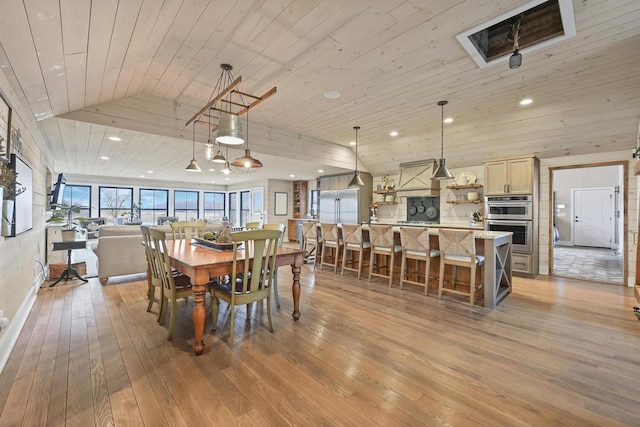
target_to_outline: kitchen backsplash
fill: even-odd
[[[467,224],[472,213],[478,211],[483,211],[484,203],[472,204],[454,204],[446,202],[459,197],[466,198],[469,191],[477,191],[479,194],[479,200],[484,201],[483,187],[476,190],[453,190],[445,187],[454,184],[454,181],[441,181],[440,198],[440,223],[461,224]],[[396,200],[397,204],[391,205],[378,205],[378,221],[393,223],[407,219],[407,197],[421,196],[420,191],[402,192],[396,193]],[[454,176],[458,176],[464,172],[470,172],[476,176],[477,180],[476,184],[484,184],[483,175],[483,166],[450,169]],[[382,176],[373,177],[373,187],[375,191],[378,185],[382,185]],[[389,181],[398,182],[399,175],[388,175]]]

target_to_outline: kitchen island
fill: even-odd
[[[433,249],[438,249],[438,228],[452,228],[473,230],[476,241],[476,250],[478,254],[485,256],[484,271],[483,277],[484,281],[484,307],[494,309],[512,290],[511,244],[512,240],[512,232],[501,232],[485,231],[481,225],[452,224],[431,224],[423,227],[429,227],[430,244]],[[399,226],[407,226],[407,224],[387,224],[392,226],[399,245]],[[432,273],[439,274],[439,263],[432,263]],[[368,230],[368,225],[363,225],[363,230]]]

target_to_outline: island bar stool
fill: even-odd
[[[360,281],[363,266],[364,252],[371,249],[371,243],[363,241],[362,225],[357,224],[342,224],[342,232],[344,243],[344,251],[343,255],[341,275],[344,275],[345,270],[357,271],[358,275],[357,277]],[[351,255],[351,267],[346,267],[347,261],[347,256],[350,251]],[[355,252],[358,252],[357,268],[355,268],[356,257]]]
[[[305,260],[307,262],[314,260],[315,263],[314,268],[316,268],[318,264],[315,260],[316,260],[316,255],[320,253],[322,244],[322,240],[318,233],[317,228],[318,222],[312,222],[308,221],[306,222],[302,222],[303,248],[307,253]]]
[[[391,225],[370,224],[369,229],[369,234],[371,247],[369,269],[369,277],[368,281],[371,282],[372,276],[384,277],[389,279],[389,287],[392,287],[394,261],[396,253],[401,253],[402,250],[400,245],[395,245],[394,240],[394,234]],[[384,255],[387,264],[383,265],[379,265],[377,261],[378,257],[376,255]],[[388,274],[380,274],[379,269],[386,269]]]
[[[440,262],[438,299],[442,299],[442,291],[458,294],[469,295],[470,302],[470,306],[474,307],[475,291],[482,287],[482,283],[476,285],[476,269],[484,264],[484,256],[476,255],[474,232],[469,230],[439,229]],[[456,285],[460,283],[456,279],[457,267],[465,267],[470,269],[469,293],[456,289]],[[446,283],[452,283],[453,288],[444,288],[444,277],[446,264],[452,265],[452,276]]]
[[[321,223],[322,243],[323,241],[320,260],[320,270],[326,264],[334,267],[334,272],[336,274],[340,256],[340,252],[343,246],[343,239],[340,238],[340,231],[336,223]],[[330,251],[331,262],[325,262],[325,252],[328,247]]]
[[[437,258],[441,253],[437,250],[430,249],[429,232],[429,228],[419,227],[400,227],[400,236],[402,251],[402,256],[400,280],[400,289],[402,289],[404,283],[408,283],[423,286],[425,296],[428,295],[429,281],[438,277],[430,276],[431,258]],[[420,260],[425,262],[425,266],[424,283],[418,280],[421,275],[419,267]],[[407,260],[416,260],[416,271],[411,274],[408,270]],[[409,280],[410,275],[416,275],[416,280]]]

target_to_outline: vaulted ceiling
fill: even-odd
[[[17,92],[25,97],[55,153],[55,172],[137,178],[151,169],[156,180],[226,184],[266,178],[289,179],[290,173],[304,179],[354,168],[353,125],[360,125],[358,154],[361,167],[377,175],[396,172],[401,162],[440,157],[441,127],[439,100],[449,100],[444,113],[455,120],[444,127],[444,151],[449,167],[476,166],[486,159],[532,153],[544,158],[629,149],[635,146],[640,112],[640,3],[636,0],[585,0],[573,2],[576,36],[537,50],[522,50],[522,67],[510,70],[505,60],[480,69],[457,40],[455,35],[523,6],[538,2],[465,0],[353,0],[129,0],[125,1],[47,0],[0,0],[0,66]],[[225,183],[219,172],[209,172],[203,153],[208,127],[197,126],[196,158],[205,171],[197,175],[183,172],[192,155],[192,131],[184,123],[212,98],[222,62],[232,64],[234,76],[242,76],[240,91],[259,94],[276,85],[277,93],[250,112],[250,145],[253,155],[265,163],[265,169],[250,175],[236,173]],[[526,96],[535,101],[524,108],[517,103]],[[324,97],[325,91],[339,91],[337,100]],[[238,156],[238,149],[230,149],[230,157]],[[123,141],[108,140],[116,134]]]

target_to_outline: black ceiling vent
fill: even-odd
[[[544,1],[536,0],[486,22],[457,35],[457,38],[479,66],[483,67],[500,62],[506,62],[514,50],[514,32],[519,20],[519,34],[518,41],[520,52],[530,52],[571,37],[575,36],[575,22],[571,0],[554,0]]]

